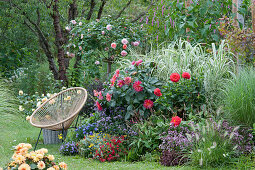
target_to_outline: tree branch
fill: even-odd
[[[95,0],[91,0],[90,7],[90,9],[87,16],[86,20],[90,20],[94,11],[95,5],[96,5]]]
[[[153,0],[151,0],[151,3],[150,4],[145,11],[141,12],[136,18],[131,21],[131,22],[135,22],[145,15],[146,15],[146,14],[153,5],[154,7],[155,3],[159,0],[156,0],[154,3]]]
[[[102,2],[101,6],[100,7],[98,12],[97,19],[100,19],[103,12],[104,7],[106,3],[106,0],[101,0]]]
[[[130,4],[131,4],[132,0],[129,0],[129,1],[122,9],[119,13],[115,18],[116,19],[118,19],[126,9]]]

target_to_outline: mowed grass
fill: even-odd
[[[2,114],[0,120],[0,167],[5,167],[11,157],[13,153],[13,147],[20,143],[30,143],[34,146],[39,133],[40,129],[32,126],[25,120],[24,116],[7,114]],[[83,158],[79,156],[64,156],[60,155],[58,150],[61,144],[51,145],[46,145],[42,144],[42,136],[40,142],[37,149],[42,148],[47,148],[49,151],[49,153],[54,155],[57,162],[65,161],[68,165],[68,169],[72,170],[99,169],[110,169],[108,170],[117,169],[135,169],[133,170],[142,169],[195,169],[191,167],[177,167],[179,168],[167,167],[162,166],[157,162],[137,162],[133,163],[129,162],[115,162],[107,163],[109,162],[102,163],[98,161],[90,159]]]

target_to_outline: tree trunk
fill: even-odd
[[[108,78],[111,72],[111,67],[112,63],[113,62],[109,61],[107,63],[107,74]]]
[[[106,3],[106,0],[101,0],[102,2],[102,3],[99,9],[97,19],[100,19],[103,12],[104,7]]]
[[[60,24],[60,17],[58,7],[58,0],[55,0],[55,2],[53,6],[53,16],[52,14],[54,28],[55,32],[55,42],[57,49],[57,54],[59,69],[59,80],[63,80],[63,84],[67,84],[66,68],[65,65],[64,51],[63,47],[64,41],[62,30]]]
[[[86,20],[90,20],[94,11],[94,9],[96,4],[95,0],[91,0],[90,7],[90,9],[87,16]]]
[[[70,23],[70,21],[75,19],[77,17],[78,13],[77,7],[76,0],[72,0],[74,1],[71,3],[70,2],[70,6],[68,14],[68,20]]]

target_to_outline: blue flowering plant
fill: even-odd
[[[114,110],[110,108],[105,108],[100,112],[94,115],[96,120],[96,126],[100,132],[101,132],[113,135],[134,135],[134,132],[129,125],[125,120],[126,119],[122,116],[125,112],[125,108],[121,107],[116,107]]]
[[[78,144],[75,143],[77,142],[72,141],[71,142],[67,142],[61,145],[60,149],[59,150],[62,155],[66,155],[69,156],[78,154]]]
[[[79,141],[85,137],[83,136],[89,135],[93,135],[94,132],[98,132],[98,129],[96,123],[89,123],[82,125],[78,127],[75,131],[75,141]]]

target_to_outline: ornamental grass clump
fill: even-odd
[[[209,121],[207,120],[205,125],[202,126],[198,124],[196,125],[191,124],[192,129],[194,134],[195,132],[195,137],[187,133],[189,140],[193,142],[192,150],[188,155],[191,164],[197,166],[206,167],[210,166],[211,167],[225,166],[232,163],[233,159],[245,153],[251,153],[253,145],[254,145],[252,140],[253,136],[247,132],[244,137],[240,132],[239,127],[233,127],[229,126],[227,122],[223,121],[216,122],[211,119]]]
[[[244,125],[249,127],[253,127],[252,126],[255,121],[255,71],[254,67],[249,69],[241,69],[237,76],[232,80],[227,83],[226,83],[224,92],[223,101],[224,107],[226,112],[226,118],[233,123],[238,124]]]

